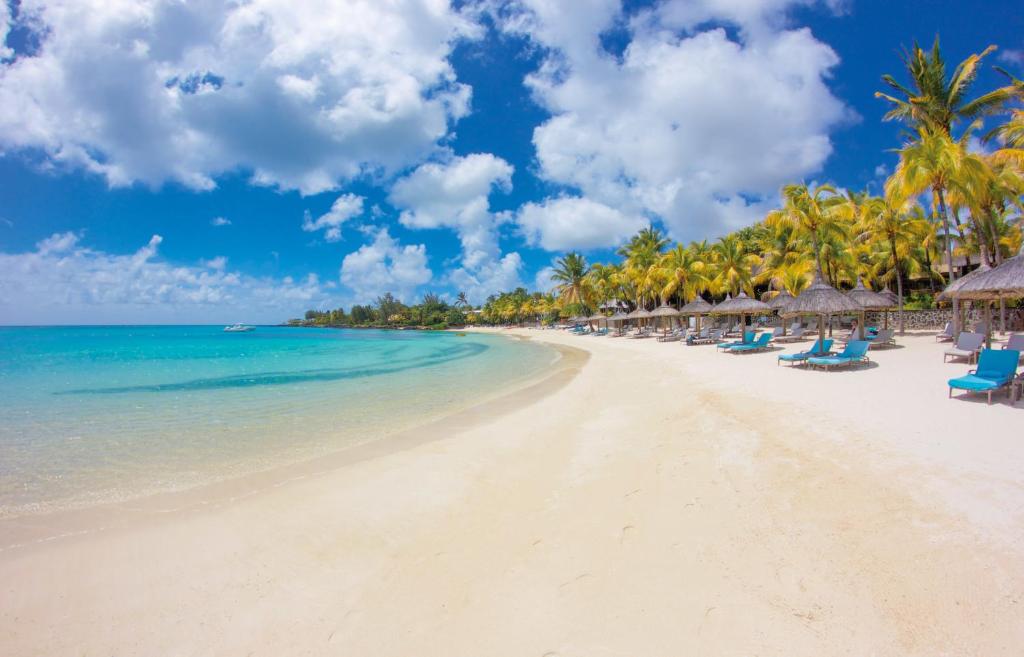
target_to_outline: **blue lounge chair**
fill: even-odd
[[[967,375],[948,380],[950,398],[954,388],[972,392],[986,392],[988,396],[988,405],[992,404],[992,393],[1006,386],[1008,397],[1010,393],[1009,385],[1016,374],[1021,352],[1014,350],[1004,350],[986,349],[981,352],[976,369],[970,371]]]
[[[770,333],[765,332],[760,334],[755,341],[745,344],[737,345],[728,350],[728,353],[734,354],[739,353],[750,353],[758,351],[762,351],[770,348],[770,342],[774,336]]]
[[[870,343],[866,341],[851,341],[847,343],[843,352],[837,355],[831,356],[815,356],[807,359],[807,363],[813,366],[828,369],[839,367],[845,367],[858,362],[868,362],[867,353]]]
[[[729,350],[734,347],[749,344],[754,342],[755,332],[751,331],[749,332],[745,332],[741,340],[719,344],[715,348],[723,350]]]
[[[813,356],[824,356],[830,354],[833,343],[833,339],[825,339],[823,345],[820,337],[815,343],[810,350],[801,352],[779,355],[777,363],[780,364],[783,362],[801,364]]]

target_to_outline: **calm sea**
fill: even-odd
[[[219,326],[76,327],[0,328],[0,518],[127,499],[156,492],[184,489],[314,457],[383,436],[470,405],[540,373],[558,357],[550,348],[493,335],[262,327],[250,333],[224,333]]]

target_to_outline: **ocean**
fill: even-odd
[[[558,358],[556,351],[527,341],[470,333],[259,327],[249,333],[224,333],[221,326],[0,327],[0,517],[13,517],[125,500],[154,493],[182,490],[310,459],[389,435],[471,405],[538,376]]]

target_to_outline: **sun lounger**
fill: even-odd
[[[870,345],[871,348],[886,347],[891,347],[896,345],[894,338],[895,332],[893,329],[883,329],[878,330],[877,334],[869,339]]]
[[[807,359],[807,363],[815,367],[820,367],[824,369],[828,369],[851,366],[856,363],[867,362],[869,359],[867,355],[869,344],[867,341],[851,341],[847,343],[843,352],[837,355],[831,356],[814,356]]]
[[[1002,346],[1002,350],[1014,350],[1024,352],[1024,334],[1011,334],[1008,339],[1007,343]]]
[[[831,339],[825,339],[823,345],[820,337],[814,344],[810,350],[806,351],[779,355],[777,360],[777,364],[785,363],[796,364],[802,364],[810,358],[814,356],[824,356],[829,354],[834,341]]]
[[[717,345],[717,349],[722,350],[729,350],[735,347],[752,343],[755,335],[754,332],[745,332],[742,340]]]
[[[1009,397],[1010,393],[1009,385],[1015,376],[1019,362],[1021,352],[1014,350],[1004,350],[986,349],[981,352],[976,369],[970,371],[967,375],[948,380],[950,398],[954,389],[964,390],[970,392],[986,392],[991,406],[993,392],[1005,387]]]
[[[665,335],[657,337],[657,342],[672,342],[681,340],[685,338],[687,332],[685,328],[681,329],[676,329]]]
[[[688,339],[685,344],[692,346],[701,345],[714,344],[721,343],[723,331],[720,329],[711,329],[709,332],[702,331],[701,336]]]
[[[626,336],[631,339],[644,339],[652,337],[653,333],[653,330],[649,328],[643,328],[637,332]]]
[[[976,360],[978,353],[982,348],[985,338],[984,334],[978,333],[964,332],[960,334],[955,347],[949,349],[944,352],[944,363],[950,358],[965,358],[972,362]]]
[[[800,341],[806,338],[803,326],[799,326],[792,330],[790,334],[773,336],[776,343],[782,343]]]
[[[772,334],[766,332],[760,334],[755,341],[745,344],[737,345],[728,350],[728,353],[734,354],[739,353],[752,353],[766,350],[771,348],[770,343],[773,337]]]
[[[936,341],[940,342],[945,341],[951,341],[954,339],[953,326],[952,322],[947,322],[944,327],[942,331],[935,336]]]

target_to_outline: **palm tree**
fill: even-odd
[[[470,307],[467,296],[465,292],[460,291],[457,296],[456,300],[453,305],[456,307],[460,307],[465,308]]]
[[[567,306],[577,305],[582,312],[589,312],[591,303],[591,289],[587,282],[586,277],[589,269],[584,257],[579,252],[570,252],[556,261],[554,270],[550,278],[557,282],[556,289],[560,301]]]
[[[900,152],[900,162],[885,186],[887,196],[906,198],[919,195],[927,191],[932,193],[933,210],[937,207],[938,214],[942,220],[948,273],[950,282],[956,279],[951,260],[953,253],[950,229],[950,215],[946,200],[946,193],[953,186],[965,188],[976,184],[986,176],[986,166],[980,157],[967,153],[962,143],[955,141],[942,131],[921,129],[917,140],[906,145]]]
[[[690,301],[707,288],[710,282],[707,273],[707,263],[696,256],[694,250],[679,244],[664,254],[659,264],[665,283],[660,292],[663,303],[676,294],[685,302]]]
[[[747,252],[741,241],[734,233],[721,238],[712,248],[714,276],[712,280],[712,287],[720,293],[738,294],[742,290],[752,297],[755,295],[753,287],[753,269],[760,264],[760,258],[755,254]]]
[[[849,217],[850,211],[845,199],[830,185],[821,185],[812,190],[805,184],[794,184],[783,187],[784,207],[769,213],[765,221],[766,225],[773,228],[788,224],[799,234],[808,237],[812,244],[816,264],[819,271],[823,272],[822,259],[822,242],[829,238],[846,239],[844,216]]]
[[[883,75],[882,80],[902,98],[876,91],[876,97],[886,100],[892,106],[883,119],[903,121],[917,132],[923,129],[936,130],[951,138],[954,124],[962,120],[972,121],[979,117],[999,111],[1012,96],[1012,87],[999,88],[972,100],[967,100],[968,91],[975,80],[982,60],[997,48],[991,45],[979,54],[973,54],[958,64],[947,80],[946,65],[942,57],[937,36],[930,52],[924,51],[916,42],[910,52],[905,52],[902,58],[911,80],[910,87],[902,85],[891,75]]]
[[[903,308],[903,283],[904,259],[914,241],[916,234],[908,210],[908,203],[905,199],[893,196],[869,198],[863,205],[858,224],[858,239],[869,243],[875,242],[887,248],[897,285],[899,328],[901,336],[905,332]]]

